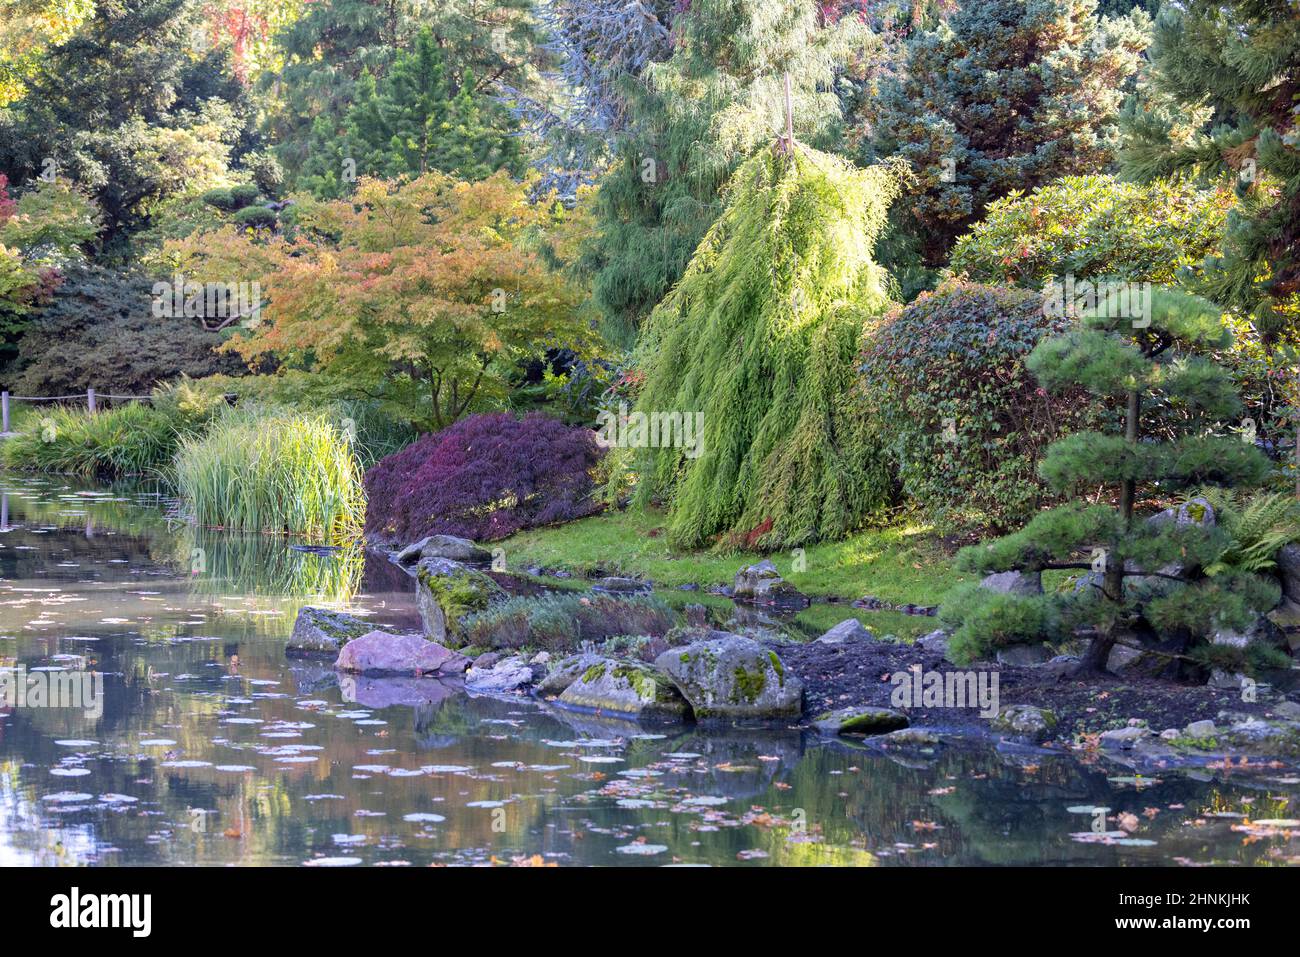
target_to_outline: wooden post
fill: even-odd
[[[10,421],[9,398],[10,394],[7,390],[0,393],[0,419],[2,419],[2,427],[0,431],[7,434],[10,430]]]
[[[96,412],[96,402],[95,391],[92,387],[87,389],[88,411],[92,414]]]

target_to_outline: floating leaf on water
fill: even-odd
[[[167,768],[192,768],[207,767],[211,766],[211,762],[196,760],[175,760],[161,762],[160,766]]]
[[[443,822],[447,819],[442,815],[426,812],[417,812],[404,815],[403,820],[412,823],[439,823]]]
[[[50,770],[50,775],[72,777],[89,775],[91,771],[85,768],[71,767],[57,767]]]
[[[355,866],[362,863],[362,859],[355,857],[322,857],[305,861],[304,866],[332,867]]]
[[[54,742],[58,746],[64,747],[79,748],[94,747],[98,745],[98,741],[82,739],[61,739]]]
[[[668,848],[666,845],[633,843],[628,845],[621,846],[616,848],[617,852],[622,854],[642,856],[651,856],[667,852]]]
[[[58,792],[46,795],[41,800],[53,803],[79,803],[89,801],[93,799],[93,795],[76,792]]]

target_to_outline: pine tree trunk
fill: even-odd
[[[1104,674],[1110,653],[1115,643],[1120,625],[1118,620],[1107,633],[1093,637],[1075,673],[1080,676]],[[1118,557],[1107,553],[1103,574],[1103,592],[1105,600],[1121,604],[1123,600],[1124,559],[1122,555]],[[1125,426],[1125,441],[1133,445],[1137,444],[1139,433],[1138,425],[1141,411],[1141,394],[1135,390],[1129,392]],[[1120,510],[1123,519],[1125,533],[1131,528],[1135,506],[1136,490],[1136,481],[1130,477],[1122,480]]]

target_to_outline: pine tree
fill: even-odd
[[[352,176],[413,177],[435,169],[468,180],[480,180],[503,168],[517,176],[523,172],[522,156],[512,117],[499,105],[480,94],[471,70],[456,78],[429,28],[419,33],[411,50],[400,53],[382,81],[365,70],[356,84],[351,105],[339,131],[335,131],[320,117],[312,131],[312,152],[301,173],[300,185],[323,198],[336,198],[349,191],[350,184],[338,173],[346,167]]]
[[[702,236],[721,212],[720,191],[740,162],[781,128],[781,77],[787,70],[794,81],[796,134],[813,145],[829,142],[837,131],[841,111],[834,87],[836,63],[865,38],[853,21],[832,29],[822,27],[813,0],[693,0],[674,20],[675,51],[667,61],[648,65],[638,88],[628,88],[627,135],[618,143],[616,160],[601,184],[597,202],[598,236],[584,265],[594,272],[594,296],[615,338],[625,338],[681,276]]]
[[[1130,18],[1098,20],[1094,13],[1097,0],[985,0],[964,4],[936,28],[916,33],[907,43],[899,65],[881,79],[877,96],[869,99],[864,110],[868,159],[901,156],[917,176],[915,193],[901,209],[908,213],[902,224],[917,241],[927,266],[941,266],[955,239],[981,215],[987,204],[1014,190],[1027,191],[1055,177],[1101,172],[1112,160],[1119,141],[1117,121],[1125,83],[1134,75],[1150,19],[1139,11]]]
[[[1078,329],[1040,343],[1026,362],[1042,385],[1052,391],[1081,387],[1101,402],[1123,403],[1123,432],[1078,432],[1050,446],[1039,472],[1059,493],[1118,486],[1119,506],[1069,504],[1038,514],[1020,531],[987,544],[962,549],[959,566],[979,573],[1094,568],[1101,576],[1073,592],[1028,596],[995,593],[976,585],[959,588],[946,602],[941,615],[957,628],[952,648],[967,660],[1007,645],[1069,639],[1083,626],[1095,631],[1080,666],[1081,674],[1104,670],[1112,648],[1121,637],[1161,648],[1175,660],[1211,653],[1208,639],[1219,629],[1243,629],[1278,602],[1277,584],[1258,575],[1229,569],[1209,574],[1232,546],[1230,535],[1207,523],[1137,519],[1136,506],[1142,493],[1168,494],[1203,485],[1255,484],[1267,475],[1270,463],[1252,444],[1210,431],[1239,413],[1240,403],[1227,370],[1196,354],[1226,347],[1230,339],[1218,310],[1205,301],[1174,290],[1156,289],[1145,316],[1122,303],[1127,287],[1101,287],[1095,308],[1086,311]],[[1177,433],[1169,437],[1144,430],[1145,409],[1158,407],[1179,412]],[[1164,415],[1164,428],[1175,418]]]
[[[776,147],[762,148],[736,171],[727,189],[726,208],[700,244],[683,278],[647,319],[635,356],[646,377],[624,443],[634,447],[639,499],[668,503],[668,538],[676,546],[697,547],[724,533],[744,535],[751,546],[773,548],[844,536],[884,501],[888,480],[872,468],[884,457],[874,454],[850,394],[864,315],[882,313],[888,304],[885,272],[872,260],[872,248],[898,183],[886,168],[856,169],[841,159],[781,140]],[[690,449],[664,435],[663,422],[676,414],[703,424]],[[638,422],[650,431],[637,436]]]
[[[323,0],[309,5],[300,19],[277,38],[287,62],[279,72],[263,74],[260,82],[273,100],[268,127],[291,186],[310,189],[325,197],[339,196],[348,186],[341,167],[331,166],[332,160],[356,159],[359,173],[366,169],[355,154],[374,147],[369,139],[359,144],[351,142],[350,112],[366,94],[363,77],[369,73],[381,98],[390,72],[405,62],[409,80],[430,81],[433,55],[441,62],[450,97],[468,84],[485,127],[500,122],[504,131],[509,125],[503,107],[488,104],[496,84],[523,84],[536,76],[536,27],[528,0],[440,0],[435,5],[406,0]],[[429,115],[430,103],[407,97],[419,93],[418,86],[397,91],[399,110],[410,110],[412,116]],[[413,47],[427,28],[431,47],[412,62]],[[411,148],[418,152],[422,137],[416,134]]]
[[[1279,2],[1189,0],[1178,5],[1166,4],[1157,18],[1144,85],[1124,109],[1125,142],[1120,158],[1125,173],[1142,181],[1189,173],[1211,178],[1227,173],[1238,177],[1239,208],[1230,217],[1221,256],[1206,261],[1205,290],[1212,300],[1251,315],[1267,339],[1300,334],[1300,19],[1294,4]]]

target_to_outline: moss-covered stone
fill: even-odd
[[[460,621],[467,615],[485,610],[493,603],[506,600],[504,591],[485,573],[450,560],[435,558],[422,560],[416,570],[417,588],[417,606],[423,622],[426,636],[432,640],[447,644],[448,639],[464,640],[466,635]]]
[[[596,710],[605,715],[642,719],[681,720],[689,715],[689,707],[671,681],[656,669],[639,662],[617,659],[603,659],[585,670],[579,678],[568,685],[558,699],[563,706]]]
[[[291,654],[306,655],[337,656],[338,652],[350,641],[372,631],[374,626],[357,617],[336,611],[306,605],[299,612],[291,635],[285,650]]]

